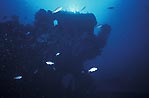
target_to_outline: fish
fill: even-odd
[[[56,53],[56,56],[60,55],[60,53]]]
[[[54,65],[54,62],[48,61],[45,63],[49,65]]]
[[[93,67],[89,69],[88,72],[93,72],[97,70],[97,68],[95,67]]]
[[[86,10],[86,6],[84,6],[80,11],[80,12],[84,10],[85,8]]]
[[[19,76],[14,77],[15,80],[23,79],[21,78],[23,77],[19,75]]]
[[[100,25],[96,25],[96,28],[102,28],[103,25],[99,24]]]
[[[116,7],[110,6],[112,7],[108,7],[107,9],[114,9]]]
[[[25,35],[30,35],[32,33],[30,32],[26,32]]]
[[[52,12],[53,14],[58,12],[62,10],[62,7],[58,7]]]

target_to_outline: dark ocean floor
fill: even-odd
[[[21,95],[16,93],[16,94],[12,92],[14,94],[7,94],[9,93],[0,96],[0,98],[149,98],[149,94],[147,93],[143,93],[127,92],[101,92],[103,93],[99,92],[97,93],[90,95],[92,94],[84,94],[86,95],[82,94],[65,94],[65,95],[60,93],[56,94],[58,93],[53,94],[55,93],[50,93],[50,92],[46,95],[41,95],[37,96],[36,94],[25,95]]]

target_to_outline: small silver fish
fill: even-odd
[[[60,53],[56,53],[56,56],[60,55]]]
[[[102,28],[103,25],[99,24],[100,25],[96,25],[96,28]]]
[[[49,65],[54,65],[54,62],[48,61],[45,63]]]
[[[30,35],[32,33],[30,32],[26,32],[25,35]]]
[[[18,80],[22,78],[22,76],[18,76],[14,77],[14,79]]]
[[[97,68],[95,67],[92,68],[87,71],[89,72],[93,72],[97,70]]]
[[[56,13],[62,10],[62,7],[58,7],[51,13]]]

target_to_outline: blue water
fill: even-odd
[[[149,91],[149,74],[148,69],[149,71],[148,52],[148,47],[149,43],[148,39],[149,27],[149,0],[81,0],[43,0],[45,1],[37,0],[0,0],[0,13],[1,21],[3,21],[2,17],[5,16],[17,15],[20,16],[20,22],[26,24],[32,24],[34,20],[34,14],[41,8],[48,10],[53,10],[58,7],[63,7],[63,10],[75,12],[78,11],[84,7],[87,7],[81,13],[93,13],[97,20],[98,24],[109,24],[112,28],[109,38],[106,45],[103,50],[102,54],[93,59],[86,62],[85,64],[89,66],[86,69],[93,65],[98,67],[98,71],[91,74],[91,76],[95,79],[95,83],[97,87],[97,91],[104,92],[124,92],[143,93]],[[113,9],[108,9],[108,7],[113,7]]]

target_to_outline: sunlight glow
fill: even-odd
[[[96,16],[97,22],[103,23],[107,22],[108,18],[111,17],[111,12],[115,11],[113,10],[106,9],[112,6],[113,7],[117,8],[118,3],[119,5],[120,0],[90,0],[92,1],[86,0],[43,0],[45,1],[41,0],[26,0],[26,3],[27,1],[30,6],[31,4],[31,6],[35,12],[42,8],[48,10],[53,10],[51,11],[55,10],[56,12],[61,10],[66,11],[74,12],[74,13],[78,12],[85,13],[92,13]],[[63,9],[60,8],[62,7]],[[57,8],[59,9],[56,9]]]
[[[70,11],[76,13],[74,12],[79,12],[79,8],[76,7],[76,6],[73,6],[69,7],[68,11]]]

